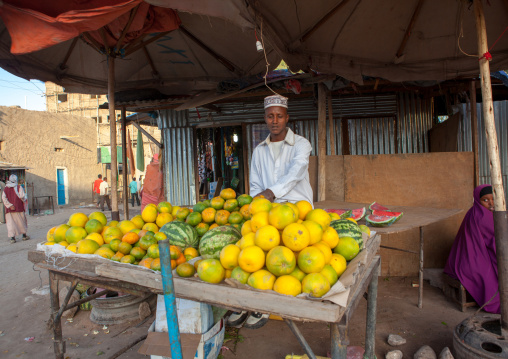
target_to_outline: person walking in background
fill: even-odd
[[[26,235],[27,229],[27,220],[25,214],[27,200],[25,192],[22,186],[18,185],[18,179],[16,175],[11,175],[2,194],[2,201],[5,207],[6,215],[6,220],[8,235],[12,244],[16,242],[15,236],[22,234],[22,240],[28,240],[30,237]]]
[[[105,176],[104,179],[100,184],[99,198],[99,202],[101,210],[102,211],[104,211],[104,202],[106,201],[109,210],[111,211],[111,206],[109,194],[109,185]]]
[[[5,207],[2,200],[1,202],[0,200],[0,223],[6,223],[5,216]],[[0,196],[2,195],[5,187],[5,183],[3,178],[1,178],[0,181]]]
[[[97,198],[97,202],[96,207],[99,207],[100,197],[100,185],[103,181],[102,180],[102,176],[103,175],[99,174],[97,179],[94,181],[93,188],[94,196],[98,197]]]
[[[134,206],[134,200],[136,199],[137,206],[140,206],[140,202],[138,194],[138,183],[136,182],[136,178],[134,177],[130,183],[129,185],[131,196],[131,204],[133,208]]]

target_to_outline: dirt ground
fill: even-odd
[[[46,323],[49,318],[50,306],[47,272],[34,269],[32,263],[27,260],[27,250],[35,248],[37,243],[44,241],[47,230],[53,226],[66,222],[69,216],[76,212],[91,213],[96,208],[67,208],[58,210],[55,215],[28,218],[31,240],[9,244],[6,226],[0,223],[0,260],[2,267],[0,278],[0,305],[2,309],[0,319],[0,358],[53,358],[52,333],[47,328]],[[417,309],[417,288],[411,287],[411,281],[417,278],[379,277],[379,286],[376,343],[377,358],[383,358],[387,351],[393,349],[385,342],[390,333],[402,335],[408,342],[398,348],[404,353],[404,358],[412,358],[417,349],[424,344],[430,345],[438,354],[445,346],[452,347],[452,331],[458,323],[474,313],[474,308],[465,313],[460,312],[455,305],[447,301],[440,290],[425,283],[423,309]],[[97,357],[108,358],[146,335],[150,320],[137,327],[137,322],[110,326],[106,329],[101,325],[93,324],[89,319],[89,312],[79,310],[72,322],[63,321],[63,333],[66,340],[66,358],[72,359]],[[304,354],[298,342],[284,322],[273,320],[259,330],[240,329],[236,345],[232,339],[224,344],[223,357],[227,359],[239,358],[246,359],[282,359],[288,354]],[[300,329],[317,355],[326,356],[329,351],[329,326],[324,323],[297,323]],[[364,346],[366,307],[366,301],[362,300],[354,315],[350,329],[350,345]],[[141,342],[117,357],[123,359],[146,358],[137,353]],[[134,207],[134,214],[139,213],[139,207]]]

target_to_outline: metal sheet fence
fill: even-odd
[[[498,140],[498,144],[501,166],[505,194],[505,198],[508,197],[508,190],[507,186],[508,180],[508,101],[495,101],[493,104],[495,122]],[[490,169],[485,129],[483,118],[483,111],[481,103],[476,106],[477,116],[478,138],[479,184],[491,183]],[[469,103],[456,106],[462,116],[459,123],[458,136],[458,151],[472,151],[471,107]]]
[[[192,205],[196,203],[195,180],[195,171],[193,163],[194,153],[193,129],[189,125],[188,111],[160,110],[159,115],[158,124],[162,131],[162,135],[164,143],[164,174],[167,200],[174,205]]]

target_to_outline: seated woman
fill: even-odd
[[[488,312],[500,313],[500,300],[498,292],[498,273],[494,232],[494,223],[493,218],[494,204],[491,185],[482,185],[475,188],[474,193],[474,204],[465,216],[454,242],[445,268],[443,272],[453,278],[458,279],[465,288],[480,306],[490,301],[483,309]]]

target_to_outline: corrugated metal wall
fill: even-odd
[[[505,197],[508,197],[508,190],[507,186],[508,180],[508,101],[496,101],[493,104],[499,151],[503,181],[505,193]],[[478,126],[478,147],[479,169],[479,184],[491,183],[490,169],[483,115],[482,104],[480,103],[476,107]],[[457,107],[462,115],[459,123],[458,138],[458,151],[472,151],[471,110],[470,104],[462,104]]]
[[[164,162],[166,194],[168,201],[174,205],[192,205],[196,203],[194,159],[194,152],[193,129],[189,124],[189,120],[188,111],[161,110],[159,112],[158,125],[161,130],[164,143]]]

